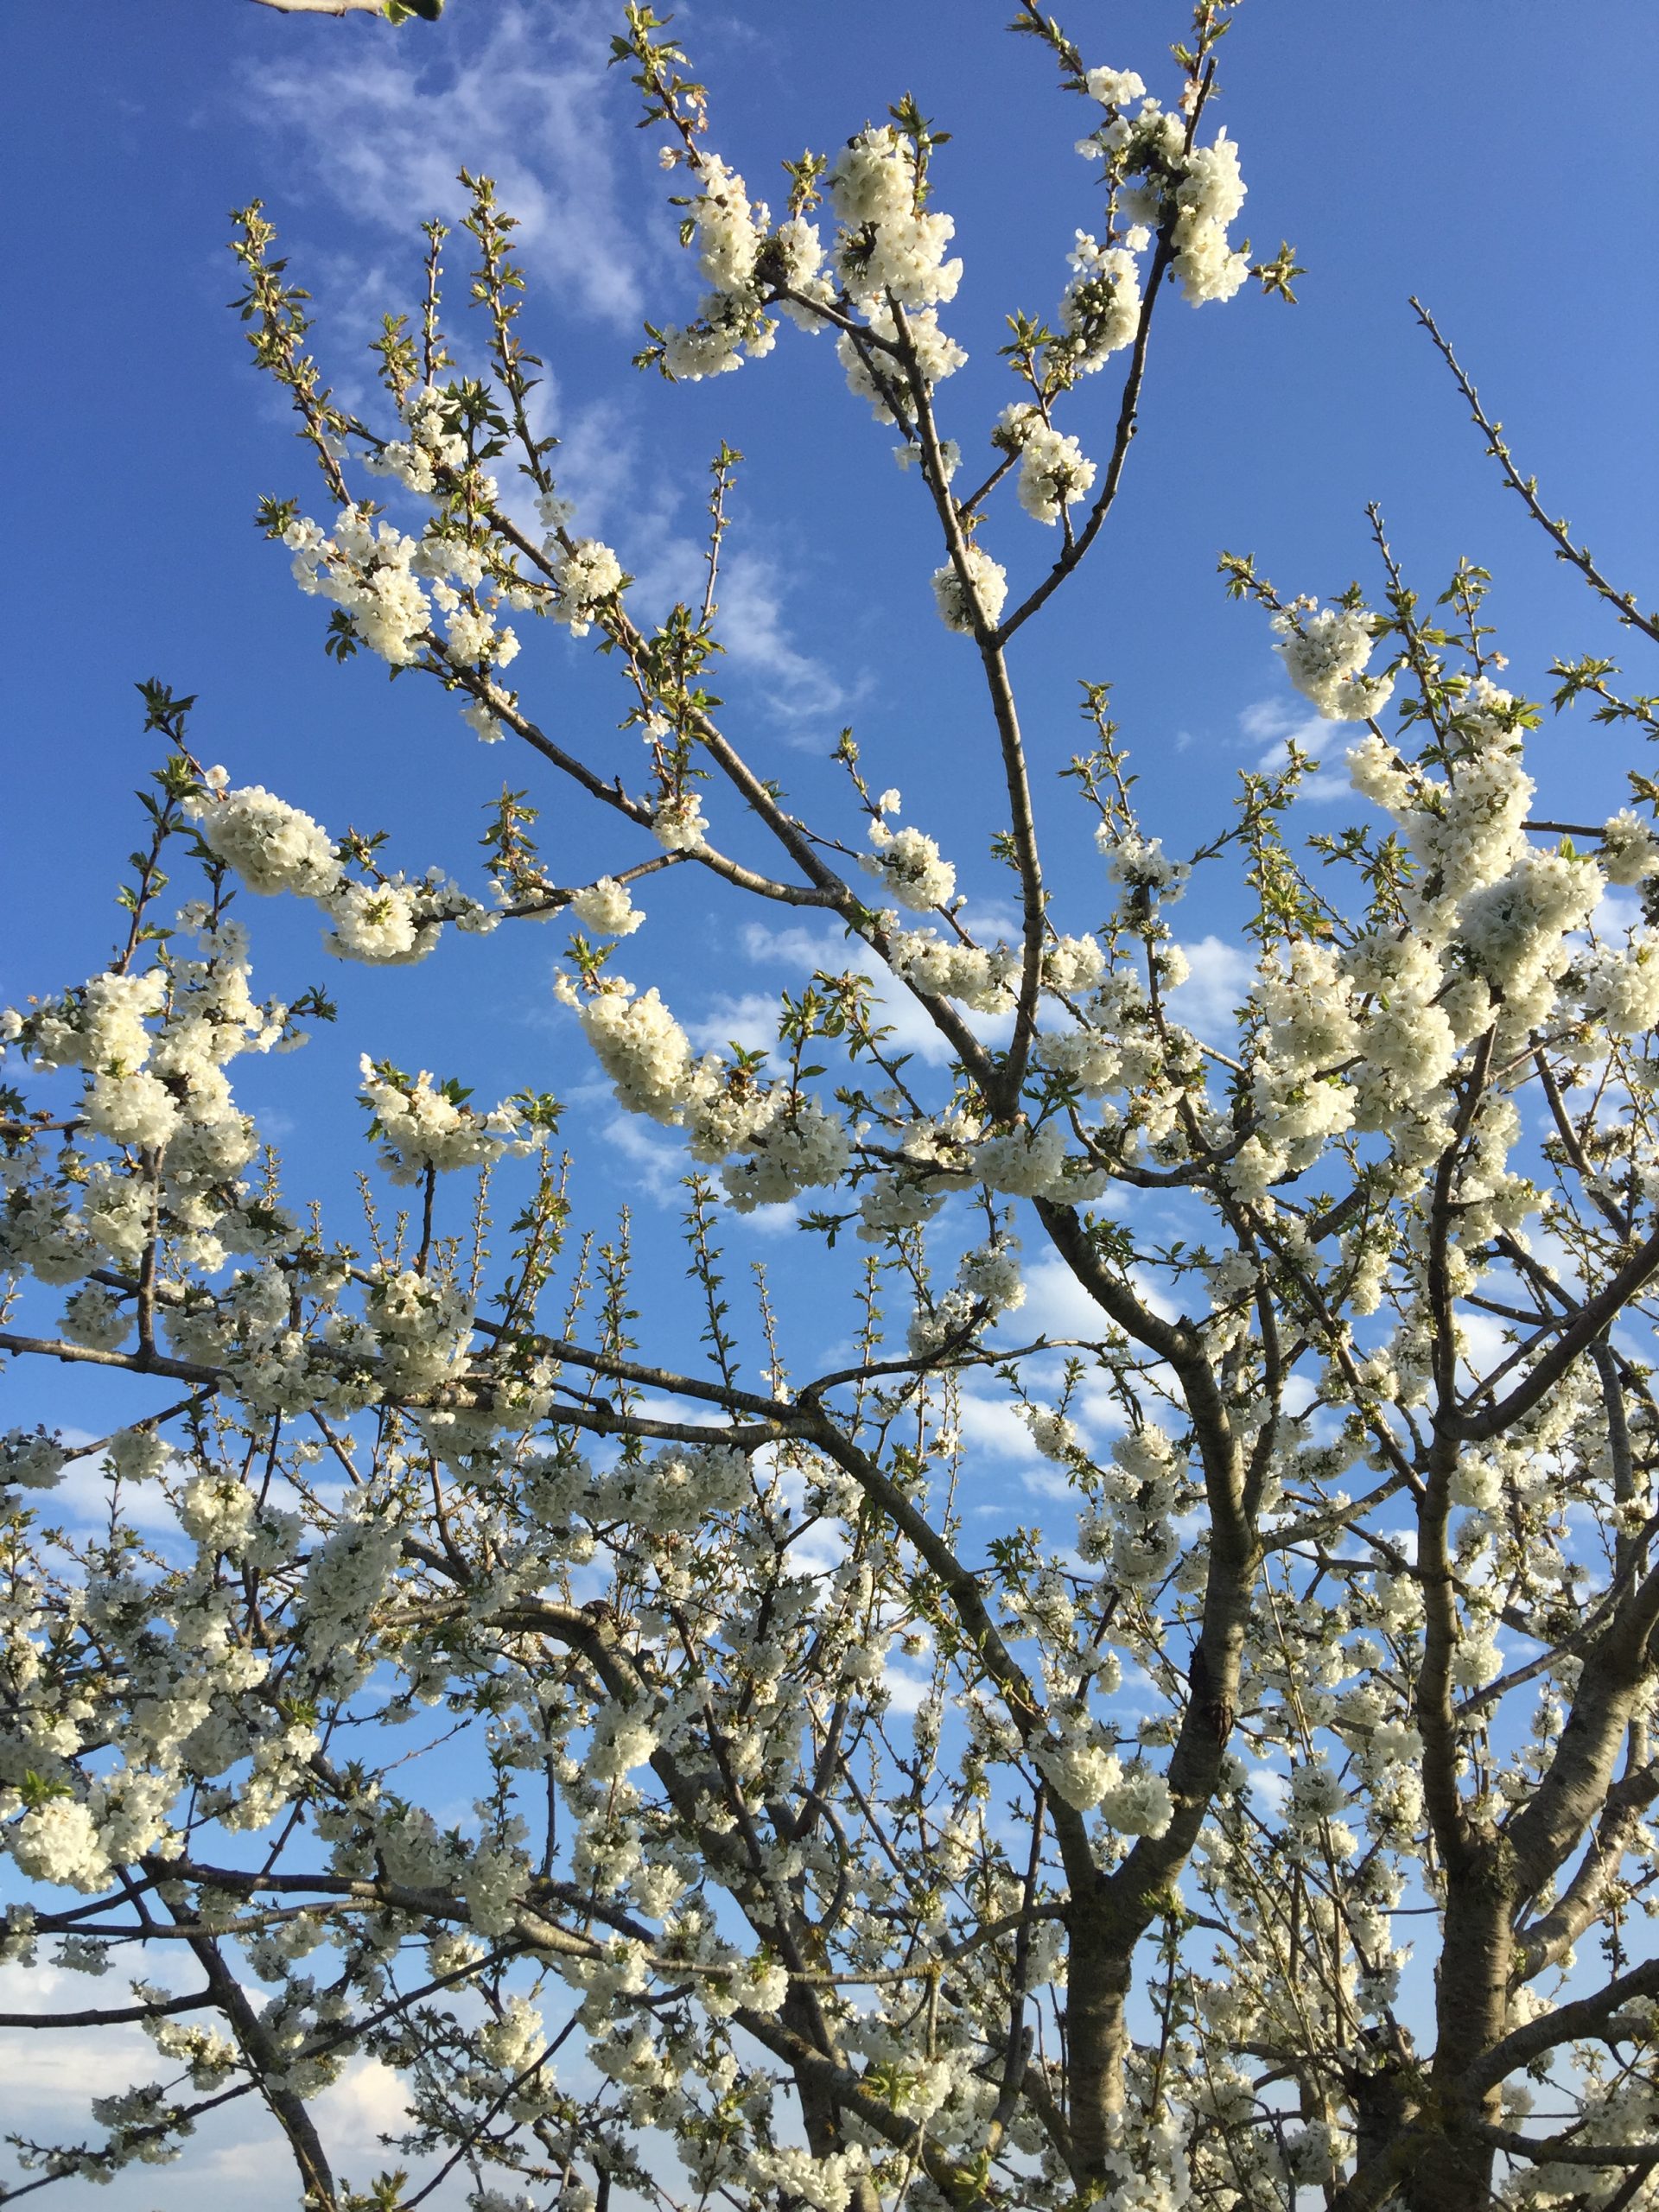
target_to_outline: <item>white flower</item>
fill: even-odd
[[[1223,130],[1211,146],[1193,148],[1185,159],[1185,174],[1175,190],[1174,270],[1187,300],[1194,305],[1233,297],[1249,275],[1248,257],[1229,247],[1226,228],[1241,208],[1247,191],[1239,171],[1236,147]]]
[[[474,699],[461,709],[461,718],[473,729],[481,743],[492,744],[502,741],[506,734],[505,726],[487,703],[481,700]]]
[[[1035,518],[1051,525],[1058,521],[1064,508],[1082,500],[1095,481],[1096,466],[1084,456],[1075,437],[1062,435],[1044,421],[1034,406],[1015,404],[1003,411],[997,441],[1013,446],[1021,455],[1017,492],[1022,507]]]
[[[1147,88],[1141,78],[1134,71],[1121,71],[1098,66],[1087,71],[1084,80],[1089,95],[1107,107],[1122,106],[1145,96]]]
[[[486,2021],[479,2031],[478,2043],[487,2061],[503,2073],[514,2077],[523,2073],[538,2059],[547,2046],[543,2017],[525,1998],[515,1994],[507,1999],[499,2017]]]
[[[628,888],[607,875],[576,893],[570,901],[570,912],[586,927],[603,935],[619,938],[632,934],[644,921],[645,916],[632,906]]]
[[[1055,1409],[1028,1405],[1021,1409],[1037,1450],[1046,1458],[1065,1464],[1081,1448],[1081,1438],[1072,1421]]]
[[[1346,763],[1351,782],[1357,793],[1398,817],[1410,805],[1410,782],[1397,752],[1376,734],[1370,731],[1346,753]]]
[[[1465,1635],[1456,1645],[1452,1658],[1451,1673],[1454,1687],[1474,1691],[1484,1688],[1503,1673],[1503,1660],[1491,1629],[1483,1628]]]
[[[73,1888],[89,1895],[104,1890],[112,1879],[113,1868],[88,1807],[72,1797],[58,1796],[29,1812],[7,1833],[6,1840],[19,1870],[32,1878]]]
[[[1602,950],[1586,963],[1582,988],[1586,1019],[1610,1036],[1634,1036],[1659,1027],[1659,939],[1651,930],[1635,931],[1627,950]]]
[[[626,996],[615,990],[602,993],[581,1009],[582,1029],[624,1107],[664,1122],[675,1119],[694,1062],[689,1041],[653,987],[641,996]]]
[[[1174,1808],[1173,1797],[1164,1776],[1148,1769],[1132,1768],[1124,1773],[1121,1780],[1103,1791],[1099,1802],[1100,1816],[1111,1827],[1123,1833],[1158,1839],[1166,1834],[1173,1821]]]
[[[1341,1811],[1347,1801],[1347,1793],[1341,1781],[1321,1760],[1299,1764],[1291,1777],[1291,1803],[1295,1817],[1313,1821],[1327,1818]]]
[[[965,1252],[958,1264],[956,1286],[970,1298],[986,1306],[995,1316],[1016,1310],[1025,1303],[1027,1293],[1018,1263],[1019,1240],[1000,1231],[988,1244]]]
[[[1103,245],[1090,233],[1078,230],[1069,261],[1074,274],[1063,296],[1059,312],[1064,334],[1045,349],[1046,359],[1065,363],[1074,373],[1094,373],[1114,354],[1134,342],[1143,310],[1139,274],[1133,251],[1119,245]]]
[[[1019,954],[1001,944],[988,950],[941,938],[935,931],[893,931],[889,940],[888,962],[895,976],[915,990],[934,996],[957,999],[976,1011],[996,1014],[1007,1008],[1020,966]]]
[[[105,974],[92,977],[79,993],[47,1005],[35,1019],[30,1058],[41,1069],[73,1065],[119,1075],[143,1066],[152,1046],[145,1020],[160,1011],[166,996],[166,975],[158,968],[137,976]]]
[[[62,1321],[62,1334],[70,1340],[99,1350],[113,1351],[124,1343],[131,1331],[133,1318],[131,1309],[113,1293],[99,1285],[88,1283],[67,1301]]]
[[[805,1189],[838,1184],[845,1173],[850,1156],[849,1142],[842,1125],[810,1096],[791,1098],[786,1091],[774,1094],[773,1110],[745,1141],[745,1157],[727,1162],[721,1180],[735,1209],[746,1213],[758,1205],[786,1202]]]
[[[252,1491],[233,1475],[204,1474],[193,1478],[183,1488],[179,1519],[187,1532],[207,1551],[236,1553],[245,1546],[257,1503]]]
[[[949,563],[934,573],[932,584],[940,614],[949,628],[965,632],[975,629],[975,613],[988,627],[995,626],[1007,598],[1007,571],[976,543],[969,543],[963,549],[963,562],[971,588],[971,601],[954,563]]]
[[[128,1428],[117,1432],[110,1440],[105,1453],[111,1471],[124,1480],[141,1481],[155,1478],[168,1465],[171,1456],[168,1445],[155,1430],[148,1428]]]
[[[866,2169],[866,2155],[861,2147],[835,2152],[819,2160],[804,2150],[786,2146],[756,2150],[749,2160],[761,2190],[754,2202],[800,2202],[817,2212],[841,2212],[849,2201],[855,2183]]]
[[[1044,1747],[1034,1754],[1036,1764],[1057,1796],[1075,1810],[1086,1811],[1098,1804],[1106,1792],[1118,1783],[1122,1771],[1118,1759],[1084,1732],[1068,1735],[1059,1745]]]
[[[554,619],[568,626],[573,636],[585,636],[601,602],[614,597],[623,587],[625,575],[614,553],[597,539],[586,539],[578,542],[569,551],[558,550],[553,567],[556,597],[550,609]]]
[[[337,516],[332,539],[310,518],[298,518],[283,532],[283,543],[294,554],[293,572],[302,590],[330,599],[346,612],[356,636],[396,668],[417,661],[425,645],[431,608],[412,568],[423,543],[397,531],[388,521],[376,525],[355,506],[347,506]]]
[[[1567,963],[1564,937],[1585,925],[1601,896],[1605,880],[1593,861],[1529,849],[1504,876],[1472,892],[1462,903],[1459,930],[1485,979],[1513,1001],[1541,979],[1558,975]]]
[[[909,399],[904,380],[896,378],[882,356],[856,344],[851,333],[843,332],[837,340],[837,356],[845,371],[849,391],[868,401],[876,421],[886,423],[909,419]],[[923,384],[930,389],[955,373],[969,359],[965,350],[940,327],[934,308],[916,311],[907,317],[909,340]],[[891,310],[882,301],[871,302],[867,311],[870,332],[891,340],[896,336],[896,324]]]
[[[1035,1131],[1020,1129],[984,1140],[975,1148],[975,1174],[989,1188],[1012,1196],[1081,1198],[1096,1193],[1084,1179],[1066,1176],[1066,1135],[1063,1122],[1054,1118]]]
[[[594,1725],[586,1764],[587,1772],[595,1779],[606,1783],[620,1781],[632,1769],[645,1764],[658,1747],[658,1737],[647,1719],[631,1709],[613,1705],[607,1707]]]
[[[249,887],[262,895],[289,891],[305,896],[321,896],[331,888],[340,874],[337,853],[325,830],[311,817],[257,785],[189,800],[184,810],[209,849],[229,865]]]
[[[955,224],[948,215],[918,207],[913,154],[906,139],[889,124],[859,132],[842,150],[826,175],[828,194],[844,227],[836,247],[836,269],[850,296],[867,308],[885,305],[890,296],[907,309],[923,310],[954,298],[962,274],[961,260],[944,258]]]
[[[694,851],[704,843],[709,823],[702,810],[700,797],[694,789],[662,798],[654,811],[652,826],[653,834],[664,849],[670,851]]]
[[[1109,877],[1131,892],[1150,893],[1172,903],[1181,895],[1192,871],[1187,864],[1174,861],[1164,853],[1161,839],[1147,840],[1130,831],[1119,832],[1113,824],[1103,822],[1096,832],[1096,845],[1105,856]]]
[[[1393,690],[1393,677],[1363,673],[1374,644],[1370,618],[1357,608],[1327,608],[1314,613],[1294,616],[1287,612],[1275,617],[1272,626],[1282,640],[1276,647],[1294,686],[1329,721],[1362,721],[1381,711]]]
[[[324,940],[327,949],[336,957],[375,964],[401,964],[418,960],[432,949],[441,933],[436,923],[422,923],[417,918],[416,897],[407,887],[391,883],[346,882],[324,903],[323,912],[333,926]]]
[[[872,822],[868,834],[876,854],[861,858],[860,865],[867,873],[881,877],[885,889],[899,905],[917,912],[927,912],[947,904],[955,893],[956,877],[953,866],[942,859],[937,842],[913,827],[891,830],[883,821]]]
[[[471,607],[463,600],[450,611],[446,619],[447,656],[459,665],[474,666],[491,658],[499,660],[512,658],[512,652],[503,653],[499,648],[512,633],[506,630],[498,638],[490,613]]]
[[[26,1488],[48,1489],[57,1485],[68,1457],[56,1439],[40,1428],[32,1432],[16,1427],[0,1435],[0,1484],[16,1483]]]
[[[1636,886],[1659,873],[1659,841],[1651,827],[1627,808],[1611,818],[1604,827],[1599,860],[1610,882],[1623,887]]]
[[[743,179],[728,169],[718,156],[704,156],[699,171],[704,191],[695,214],[701,274],[721,290],[741,290],[753,276],[759,242]]]
[[[505,1105],[481,1115],[443,1089],[434,1089],[429,1072],[421,1071],[411,1085],[384,1077],[365,1054],[360,1062],[364,1103],[371,1108],[383,1144],[382,1160],[394,1182],[412,1183],[429,1169],[442,1172],[490,1166],[509,1153],[522,1153],[529,1147],[516,1117]]]
[[[123,1077],[98,1075],[88,1086],[82,1109],[90,1127],[118,1144],[150,1150],[163,1146],[180,1123],[179,1105],[162,1079],[144,1070]]]

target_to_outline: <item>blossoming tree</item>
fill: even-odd
[[[522,798],[504,800],[487,884],[391,871],[378,846],[202,763],[185,701],[146,695],[165,747],[118,957],[89,981],[5,1017],[28,1081],[76,1071],[73,1095],[0,1095],[14,1357],[91,1363],[131,1378],[129,1424],[90,1446],[14,1428],[3,1442],[0,1837],[29,1900],[12,1904],[12,1961],[115,1974],[127,1996],[6,2018],[48,2032],[139,2024],[156,2046],[154,2080],[95,2099],[82,2140],[14,2139],[25,2175],[0,2194],[73,2188],[186,2146],[198,2115],[263,2101],[311,2209],[907,2206],[1468,2211],[1659,2204],[1659,1961],[1643,1958],[1659,1620],[1649,1285],[1659,1264],[1659,943],[1602,900],[1659,878],[1655,785],[1633,776],[1631,809],[1590,825],[1535,820],[1523,748],[1543,711],[1500,687],[1481,574],[1464,565],[1428,610],[1395,567],[1379,525],[1376,588],[1320,607],[1228,556],[1229,588],[1271,621],[1288,682],[1338,722],[1363,820],[1308,847],[1286,821],[1309,764],[1244,777],[1236,817],[1178,860],[1141,818],[1100,685],[1066,803],[1089,809],[1114,910],[1091,934],[1046,885],[1014,673],[1048,602],[1106,529],[1127,461],[1156,316],[1223,302],[1254,277],[1287,294],[1290,251],[1253,267],[1230,236],[1243,199],[1234,141],[1216,127],[1217,49],[1232,10],[1199,0],[1169,103],[1019,13],[1084,112],[1101,207],[1048,324],[1020,316],[989,447],[948,422],[959,264],[932,194],[936,134],[908,101],[830,156],[793,162],[774,214],[713,151],[705,91],[647,8],[630,8],[618,55],[684,186],[706,299],[639,359],[675,380],[769,354],[781,321],[829,336],[938,530],[938,613],[979,663],[1016,885],[1011,942],[982,942],[963,915],[955,869],[845,742],[843,817],[809,824],[753,769],[706,685],[734,454],[713,470],[705,589],[648,621],[632,608],[627,550],[583,536],[536,430],[510,217],[469,178],[472,299],[488,370],[463,373],[444,316],[432,226],[426,299],[378,347],[385,412],[360,420],[330,397],[271,231],[252,207],[238,219],[245,317],[259,365],[286,388],[328,493],[319,520],[270,502],[301,588],[327,601],[330,646],[426,676],[563,792],[575,871],[538,850]],[[231,1086],[238,1058],[296,1041],[316,1001],[253,996],[250,925],[260,894],[313,901],[342,958],[420,960],[448,929],[486,932],[534,916],[575,924],[557,986],[625,1110],[682,1133],[706,1361],[686,1372],[641,1347],[625,1249],[569,1235],[555,1107],[526,1095],[482,1111],[454,1084],[364,1063],[379,1172],[410,1200],[364,1247],[289,1210]],[[654,877],[699,871],[712,897],[810,910],[852,948],[846,970],[804,976],[780,1008],[776,1052],[698,1057],[658,991],[617,965]],[[720,1255],[721,1211],[800,1201],[804,1228],[864,1245],[852,1352],[829,1373],[802,1373],[763,1293],[752,1325],[733,1317]],[[1075,1544],[1013,1526],[969,1542],[959,1510],[963,1382],[995,1389],[1076,1497]],[[1194,868],[1243,871],[1253,897],[1254,976],[1234,1025],[1201,1038],[1177,1020],[1171,911]],[[509,675],[516,620],[592,635],[614,673],[641,754],[550,736]],[[406,2160],[355,2188],[337,2173],[311,2100],[355,2058],[394,2069],[407,2092]],[[1086,1335],[1021,1335],[1020,1243],[1057,1258],[1097,1318]],[[1433,327],[1514,489],[1618,616],[1649,641],[1659,622],[1619,594],[1522,476]],[[1606,661],[1556,670],[1558,710],[1654,734],[1654,702],[1624,696]],[[50,1494],[72,1458],[96,1455],[109,1514],[90,1538],[54,1526]],[[870,977],[906,995],[949,1049],[921,1068],[894,1051]],[[1120,378],[1116,435],[1097,460],[1065,425],[1085,378]],[[899,1645],[927,1671],[907,1713],[893,1704],[883,1655]],[[485,1246],[493,1173],[521,1195],[505,1249]],[[1124,1217],[1154,1191],[1185,1224],[1151,1244]],[[1108,1452],[1073,1418],[1085,1388],[1118,1409]],[[435,1818],[465,1755],[474,1819]],[[134,1525],[134,1499],[164,1500],[169,1539]]]

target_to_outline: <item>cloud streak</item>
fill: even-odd
[[[608,98],[604,31],[589,10],[508,0],[488,12],[489,29],[446,67],[413,40],[377,41],[372,49],[329,47],[327,59],[264,69],[245,92],[255,120],[281,137],[291,174],[304,175],[357,219],[406,236],[418,221],[435,213],[453,224],[467,203],[455,175],[462,166],[494,175],[501,203],[520,220],[517,241],[527,266],[582,313],[617,327],[638,325],[645,250],[620,208],[616,174],[595,114]]]

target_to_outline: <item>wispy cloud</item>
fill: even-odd
[[[692,1165],[681,1141],[652,1135],[641,1121],[627,1113],[612,1113],[601,1122],[600,1132],[606,1142],[619,1151],[637,1173],[637,1186],[658,1203],[664,1205],[679,1200],[681,1181]]]
[[[575,4],[498,0],[481,38],[444,41],[442,62],[412,39],[317,45],[320,58],[264,70],[245,89],[254,118],[282,136],[289,176],[308,178],[360,221],[405,233],[432,214],[453,222],[465,204],[455,175],[462,166],[494,175],[502,203],[520,219],[518,240],[526,263],[569,303],[611,325],[634,326],[641,311],[644,248],[621,213],[615,171],[596,112],[608,97],[605,29],[594,10]]]
[[[766,924],[752,922],[741,925],[741,941],[746,957],[756,963],[781,963],[796,969],[843,968],[862,953],[863,947],[842,931],[818,931],[799,925],[774,928]]]
[[[1107,1331],[1102,1310],[1059,1257],[1051,1254],[1035,1257],[1023,1270],[1027,1294],[1024,1305],[1005,1318],[999,1333],[1007,1342],[1031,1342],[1039,1336],[1059,1339],[1098,1340]]]
[[[324,198],[348,219],[304,251],[307,276],[333,322],[368,334],[390,304],[404,306],[420,245],[416,226],[433,214],[454,226],[467,204],[456,175],[462,167],[493,176],[499,202],[518,219],[515,245],[539,291],[559,308],[632,334],[652,302],[652,277],[672,284],[673,232],[660,208],[637,220],[613,148],[629,137],[602,128],[605,111],[626,89],[607,67],[607,23],[580,0],[499,0],[468,29],[440,41],[318,42],[238,89],[254,125],[278,140],[284,198]],[[559,435],[554,463],[560,491],[575,501],[581,531],[602,534],[635,577],[635,603],[649,620],[679,599],[698,600],[703,583],[702,531],[681,529],[683,493],[642,446],[634,392],[574,398],[549,365],[532,398],[533,428]],[[778,741],[813,746],[850,709],[863,687],[803,648],[792,633],[786,565],[753,543],[731,543],[721,565],[718,631],[730,671],[759,695]],[[452,240],[446,252],[451,296],[458,296],[465,240]],[[335,379],[347,404],[367,404],[369,392],[336,364]],[[527,494],[509,477],[508,510],[528,520]]]
[[[688,1020],[686,1028],[693,1044],[702,1052],[720,1051],[734,1043],[748,1051],[770,1049],[776,1044],[779,1004],[776,997],[759,992],[718,998],[702,1018]]]
[[[1171,1006],[1178,1020],[1207,1038],[1232,1027],[1235,1010],[1249,987],[1255,969],[1251,957],[1243,948],[1210,933],[1201,939],[1182,942],[1180,948],[1189,963],[1190,976],[1171,996]]]
[[[1357,733],[1351,725],[1309,714],[1302,703],[1274,698],[1256,702],[1242,712],[1238,720],[1243,738],[1256,753],[1256,766],[1266,772],[1282,768],[1288,761],[1290,743],[1325,765],[1303,782],[1298,796],[1303,803],[1332,801],[1352,795],[1343,759]],[[1335,753],[1335,760],[1326,760],[1327,753]]]
[[[797,926],[777,930],[753,923],[743,929],[741,942],[746,955],[759,965],[786,966],[793,978],[812,968],[864,973],[873,982],[872,1017],[875,1025],[890,1032],[882,1046],[886,1055],[912,1055],[929,1065],[944,1065],[952,1058],[954,1048],[935,1026],[916,998],[866,946],[836,934],[821,934]],[[985,1015],[963,1011],[963,1020],[974,1034],[988,1043],[1001,1042],[1012,1030],[1012,1015]],[[741,1003],[752,1009],[760,1002],[747,995]]]
[[[823,664],[799,649],[791,640],[785,626],[783,600],[776,566],[751,550],[741,548],[727,558],[720,578],[718,633],[733,665],[755,678],[764,688],[768,704],[785,723],[794,726],[821,724],[846,709],[854,694]]]
[[[1243,709],[1239,717],[1242,735],[1254,746],[1260,747],[1256,766],[1265,770],[1282,766],[1288,759],[1288,745],[1293,740],[1303,752],[1320,757],[1340,725],[1308,712],[1305,706],[1274,698],[1259,702]]]

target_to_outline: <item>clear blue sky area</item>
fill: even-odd
[[[569,801],[528,756],[480,747],[434,687],[323,657],[324,615],[252,525],[258,495],[292,493],[326,519],[319,484],[232,315],[227,209],[262,196],[318,306],[317,352],[353,404],[372,397],[365,345],[384,310],[414,305],[423,216],[456,213],[460,164],[493,170],[525,219],[526,338],[545,358],[563,485],[658,607],[692,563],[709,457],[722,437],[745,452],[726,581],[728,729],[820,826],[861,836],[828,756],[843,724],[855,728],[873,790],[899,785],[909,819],[938,836],[980,906],[995,900],[993,734],[970,647],[938,624],[926,579],[939,560],[917,478],[902,476],[827,346],[784,328],[773,358],[704,385],[672,387],[630,368],[642,320],[684,320],[699,289],[630,86],[602,66],[613,11],[596,0],[454,0],[439,27],[283,16],[241,0],[11,0],[0,27],[10,537],[35,568],[12,596],[0,804],[0,1003],[60,988],[104,963],[118,918],[109,899],[137,824],[130,793],[153,761],[132,684],[152,675],[199,696],[199,750],[343,829],[386,830],[397,864],[441,864],[476,889],[484,808],[508,778],[542,804],[550,866],[570,882],[650,856]],[[1302,722],[1259,613],[1228,603],[1214,571],[1219,550],[1250,550],[1286,592],[1378,585],[1363,510],[1378,500],[1409,577],[1433,596],[1462,554],[1485,564],[1516,687],[1539,694],[1549,660],[1625,645],[1506,494],[1406,301],[1417,290],[1440,316],[1550,503],[1646,606],[1655,602],[1655,135],[1659,17],[1649,1],[1250,0],[1226,44],[1220,119],[1239,142],[1257,251],[1292,240],[1307,270],[1295,309],[1250,295],[1198,311],[1166,303],[1125,495],[1084,575],[1018,641],[1014,667],[1044,802],[1061,928],[1098,922],[1108,899],[1084,822],[1049,780],[1078,744],[1077,680],[1111,681],[1151,829],[1188,849],[1219,827],[1235,778]],[[1007,4],[744,1],[681,10],[677,22],[713,94],[713,143],[761,194],[781,190],[780,157],[835,146],[907,89],[952,137],[935,171],[968,272],[946,321],[973,356],[940,404],[972,467],[1011,384],[996,354],[1008,309],[1053,314],[1074,230],[1094,220],[1098,187],[1071,147],[1089,118],[1036,47],[1002,35]],[[327,1194],[334,1232],[351,1236],[359,1052],[458,1076],[491,1099],[529,1085],[569,1098],[580,1217],[601,1223],[632,1199],[652,1271],[677,1274],[675,1141],[619,1116],[550,980],[561,938],[531,925],[450,942],[421,968],[376,974],[327,961],[311,909],[248,899],[261,987],[285,996],[324,982],[342,1014],[302,1054],[239,1065],[238,1095],[289,1151],[289,1197]],[[757,1034],[760,1001],[840,950],[781,939],[789,915],[757,912],[686,868],[642,894],[652,918],[618,963],[663,993],[702,1045]],[[611,668],[582,645],[530,622],[513,679],[549,731],[639,787],[645,773]],[[1551,807],[1595,821],[1621,803],[1630,745],[1579,715],[1544,731],[1534,762]],[[1133,68],[1169,97],[1181,6],[1084,3],[1062,12],[1090,61]],[[737,1224],[734,1260],[769,1259],[795,1291],[799,1360],[830,1353],[846,1325],[787,1222]],[[285,2177],[229,2148],[201,2185],[130,2176],[107,2194],[110,2212],[208,2204],[232,2181],[249,2212],[289,2202]],[[3,1418],[110,1427],[116,1399],[100,1382],[13,1371]],[[1237,887],[1217,875],[1182,913],[1219,995],[1244,967]],[[1007,503],[988,538],[1018,583],[1038,575],[1054,541]],[[1065,426],[1103,457],[1118,396],[1111,371],[1085,387]],[[987,1432],[992,1496],[1027,1465]],[[1298,810],[1309,830],[1349,818],[1328,793]],[[448,253],[459,314],[466,240]],[[28,2094],[50,2110],[41,2058]]]

